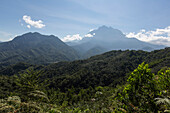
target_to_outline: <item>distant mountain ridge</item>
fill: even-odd
[[[120,30],[105,26],[102,26],[97,29],[90,32],[87,34],[93,35],[93,37],[84,37],[77,45],[77,43],[72,46],[73,48],[82,53],[83,56],[87,56],[89,50],[90,52],[90,49],[99,48],[97,47],[104,48],[99,52],[98,50],[98,53],[91,54],[91,56],[95,55],[99,53],[103,53],[112,50],[124,50],[128,49],[133,50],[140,50],[151,51],[157,49],[161,49],[165,47],[163,46],[155,45],[148,43],[137,40],[139,39],[133,38],[127,38]]]
[[[31,32],[20,36],[15,37],[12,41],[0,43],[0,64],[4,65],[17,63],[18,62],[26,62],[38,64],[46,64],[54,62],[63,61],[69,61],[74,60],[79,58],[78,53],[71,47],[67,45],[59,39],[59,38],[52,35],[49,36],[45,35],[41,35],[41,34],[36,32],[32,33]]]
[[[143,50],[150,51],[152,50],[164,48],[164,46],[161,46],[155,45],[140,41],[134,38],[128,38],[119,30],[111,28],[113,27],[102,26],[97,29],[90,32],[88,33],[93,37],[84,37],[81,41],[74,43],[70,42],[66,44],[66,43],[62,42],[59,38],[53,35],[43,35],[37,32],[32,33],[30,32],[16,37],[11,41],[5,42],[1,42],[0,45],[0,67],[9,65],[10,64],[14,64],[20,62],[24,62],[34,64],[46,64],[53,63],[61,61],[70,61],[87,58],[96,55],[113,50],[124,50],[128,49],[133,50]]]

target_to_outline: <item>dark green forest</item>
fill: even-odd
[[[30,64],[22,62],[6,66],[0,67],[0,112],[5,113],[31,113],[29,112],[38,113],[82,113],[131,113],[151,113],[170,112],[170,67],[170,48],[165,48],[165,49],[148,52],[140,50],[137,51],[133,50],[116,50],[105,53],[101,55],[94,56],[84,60],[68,61],[54,63],[47,65]]]

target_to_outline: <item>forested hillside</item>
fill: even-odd
[[[120,51],[122,50],[116,51],[112,51],[105,53],[101,55],[94,56],[88,59],[84,60],[79,60],[71,62],[61,62],[52,64],[47,66],[33,65],[23,63],[19,63],[15,65],[9,66],[0,70],[0,74],[2,75],[6,75],[10,76],[14,74],[17,74],[19,71],[24,70],[31,66],[42,71],[43,71],[43,76],[44,80],[46,78],[50,79],[50,83],[51,87],[58,88],[62,90],[69,88],[73,87],[71,86],[82,88],[87,88],[90,86],[94,87],[95,86],[114,86],[121,83],[124,83],[128,74],[136,68],[141,62],[149,63],[153,73],[155,73],[164,67],[169,67],[170,65],[170,48],[164,48],[166,49],[151,51],[153,52],[138,51],[132,50]]]
[[[63,112],[133,112],[159,112],[157,111],[165,112],[169,110],[169,101],[170,69],[169,71],[170,63],[170,48],[166,48],[164,49],[150,52],[130,50],[122,51],[121,50],[108,52],[101,55],[94,56],[88,59],[84,60],[80,60],[69,62],[60,62],[46,66],[25,64],[26,63],[18,63],[18,64],[9,66],[0,70],[0,98],[3,98],[0,102],[0,110],[4,112],[8,111],[19,112],[26,112],[30,111],[35,112],[50,112],[54,113]]]
[[[0,66],[6,66],[12,64],[14,64],[20,62],[25,62],[33,64],[47,64],[62,61],[71,61],[79,58],[79,56],[77,52],[74,49],[67,45],[58,38],[53,35],[41,35],[40,33],[34,32],[36,33],[27,33],[23,35],[15,37],[12,41],[0,43]]]
[[[166,49],[150,52],[129,50],[123,51],[113,51],[92,57],[86,60],[81,60],[70,62],[63,62],[49,65],[49,66],[43,68],[44,73],[44,77],[48,78],[50,79],[51,87],[55,87],[59,88],[63,90],[67,88],[71,88],[72,86],[82,88],[87,88],[91,86],[93,87],[98,86],[116,86],[117,84],[121,84],[125,81],[129,74],[131,72],[140,64],[143,62],[149,63],[151,68],[154,73],[158,72],[161,68],[166,67],[170,67],[170,48],[166,48]]]

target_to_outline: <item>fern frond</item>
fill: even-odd
[[[37,90],[34,91],[30,92],[28,95],[28,96],[38,98],[42,98],[47,100],[48,102],[49,100],[47,96],[44,92]]]
[[[31,92],[34,93],[38,93],[36,94],[46,95],[44,92],[37,90]]]
[[[161,104],[170,105],[170,99],[166,98],[155,98],[156,102],[157,105]]]

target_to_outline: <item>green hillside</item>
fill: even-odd
[[[80,112],[105,112],[109,113],[114,112],[165,112],[169,110],[169,99],[170,69],[169,71],[170,63],[170,48],[167,48],[150,52],[130,50],[122,51],[112,51],[105,53],[101,55],[94,56],[88,59],[84,60],[80,60],[69,62],[60,62],[52,64],[46,66],[36,65],[32,65],[24,63],[20,63],[3,68],[0,71],[0,98],[2,98],[0,101],[0,111],[5,112],[10,111],[19,113],[20,112],[47,112],[51,113],[70,112],[76,113]]]
[[[151,68],[154,70],[151,70],[155,73],[159,70],[164,67],[170,67],[170,48],[160,50],[151,52],[128,50],[124,51],[113,51],[105,53],[104,54],[95,56],[85,60],[81,60],[70,62],[64,62],[53,64],[50,65],[44,68],[43,67],[44,72],[44,76],[45,76],[50,79],[51,83],[51,87],[58,87],[62,89],[62,90],[65,89],[73,87],[71,86],[82,88],[87,88],[90,86],[94,87],[95,86],[115,86],[118,84],[124,83],[128,74],[136,68],[137,68],[137,66],[143,62],[149,63]]]
[[[36,33],[28,33],[21,36],[18,36],[11,41],[7,42],[4,42],[0,44],[0,66],[6,66],[10,64],[14,64],[19,62],[23,62],[37,64],[47,64],[62,61],[70,61],[79,58],[78,53],[73,49],[64,43],[58,38],[52,35],[49,36],[40,34],[35,32]]]

